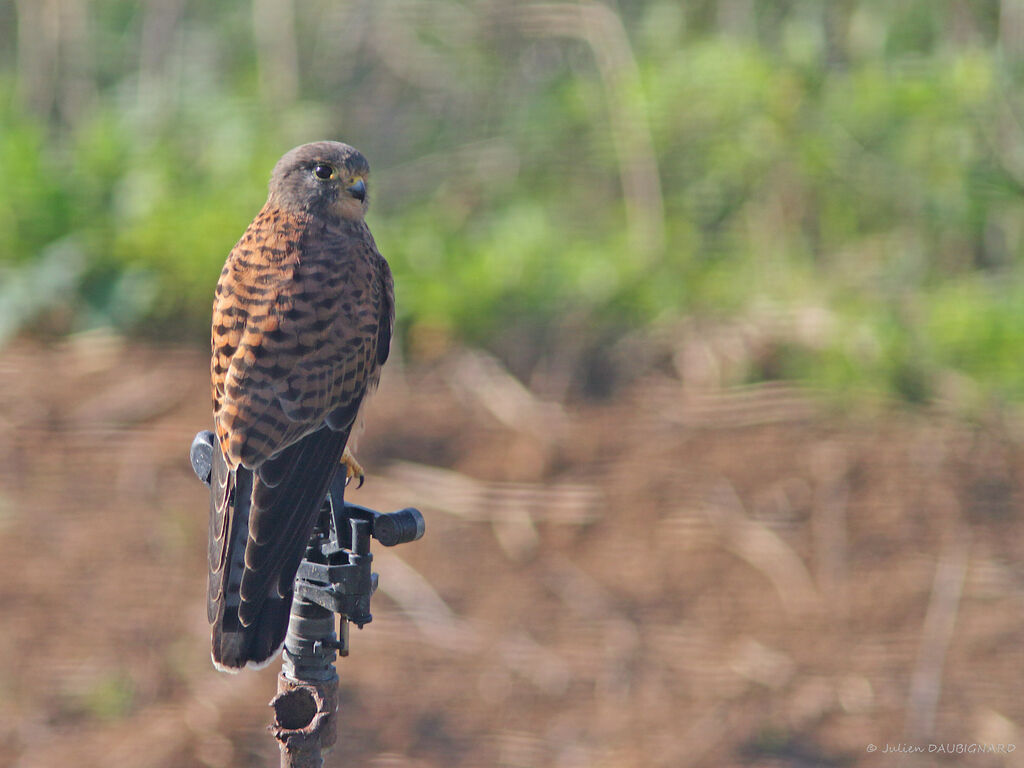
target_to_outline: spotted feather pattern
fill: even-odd
[[[213,311],[211,376],[215,431],[220,448],[211,485],[208,616],[213,626],[214,663],[227,669],[263,662],[278,649],[284,637],[294,575],[358,410],[368,390],[375,386],[388,351],[393,320],[393,290],[390,272],[363,220],[317,216],[276,206],[272,196],[230,253],[217,285]]]

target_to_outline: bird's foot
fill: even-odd
[[[346,486],[354,479],[358,479],[358,483],[357,488],[361,488],[365,479],[365,473],[362,467],[355,458],[350,449],[346,446],[345,450],[340,462],[346,468]]]

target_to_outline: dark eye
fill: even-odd
[[[334,169],[330,165],[324,164],[316,164],[313,170],[314,174],[318,179],[327,180],[331,178],[334,173]]]

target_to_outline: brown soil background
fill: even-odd
[[[885,407],[843,414],[781,384],[694,394],[670,377],[644,377],[610,402],[563,405],[539,400],[480,353],[456,352],[414,370],[391,364],[357,452],[370,476],[350,500],[384,509],[418,505],[427,516],[427,537],[393,551],[375,549],[381,583],[371,625],[352,635],[352,655],[339,662],[342,700],[339,743],[325,765],[604,768],[712,766],[1024,765],[1024,539],[1022,531],[1024,451],[1009,426],[976,426],[936,413],[912,414]],[[21,342],[0,352],[0,574],[0,765],[27,768],[62,766],[277,766],[277,747],[266,730],[276,671],[218,675],[209,662],[204,604],[207,496],[187,465],[187,444],[209,420],[206,357],[199,349],[159,349],[85,336],[53,347]],[[868,745],[1006,744],[1019,746],[1013,754],[868,754]]]

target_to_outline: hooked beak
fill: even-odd
[[[361,202],[365,200],[366,194],[366,186],[364,180],[360,179],[353,184],[346,188],[350,195]]]

